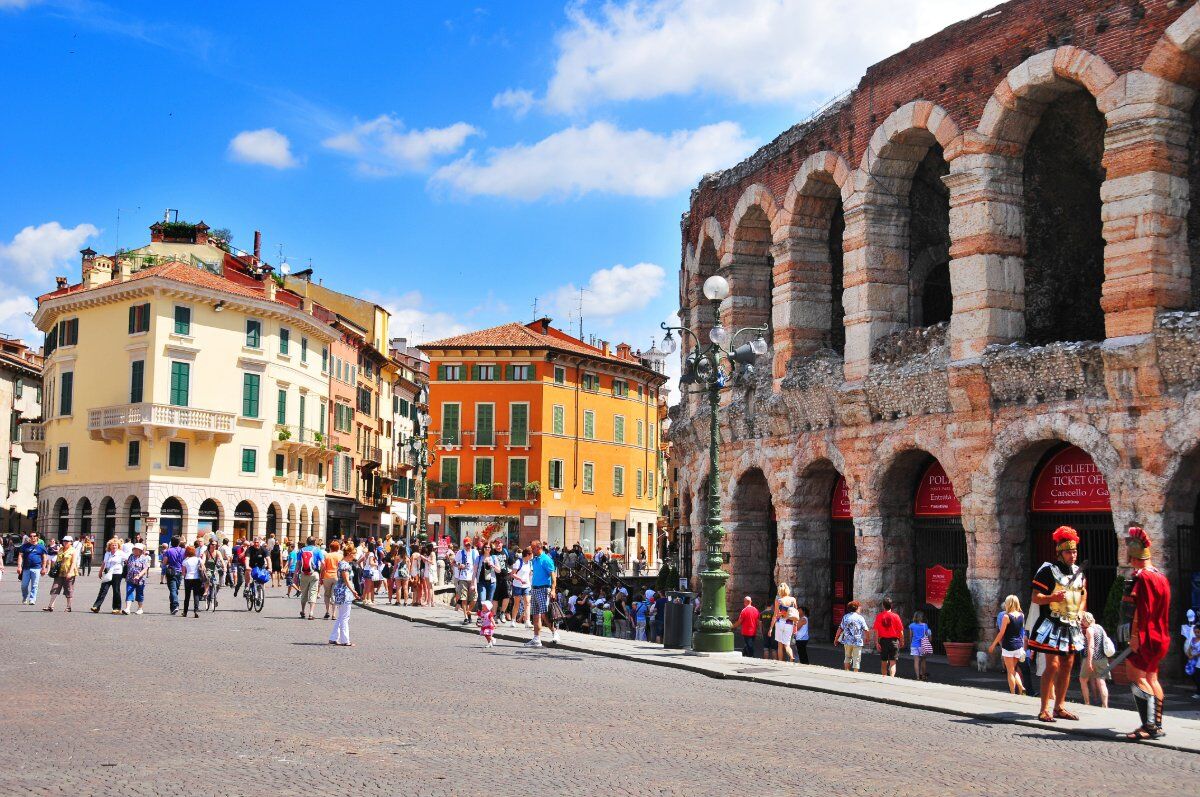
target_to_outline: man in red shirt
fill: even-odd
[[[884,598],[881,605],[883,610],[876,618],[873,625],[876,642],[875,646],[881,657],[881,675],[895,677],[900,642],[903,637],[903,625],[900,616],[892,611],[892,601],[888,598]]]
[[[758,631],[760,619],[760,611],[754,607],[751,596],[745,596],[744,601],[744,606],[739,615],[738,620],[740,631],[743,638],[743,656],[753,658],[755,641]]]
[[[1150,563],[1151,548],[1149,538],[1141,527],[1129,527],[1126,543],[1129,562],[1134,574],[1126,581],[1125,605],[1132,606],[1132,616],[1129,645],[1132,652],[1128,659],[1132,682],[1131,689],[1142,723],[1137,729],[1126,735],[1127,740],[1135,741],[1163,737],[1162,714],[1164,693],[1158,678],[1159,664],[1166,654],[1170,643],[1169,620],[1170,587],[1168,579]]]

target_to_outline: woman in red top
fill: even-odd
[[[1151,548],[1149,538],[1141,527],[1129,527],[1126,543],[1129,562],[1134,574],[1127,580],[1125,601],[1133,610],[1129,644],[1132,652],[1128,659],[1128,666],[1131,671],[1131,689],[1142,723],[1138,728],[1126,735],[1127,739],[1133,741],[1158,738],[1165,735],[1162,728],[1162,707],[1164,694],[1158,678],[1159,664],[1166,654],[1169,646],[1168,616],[1170,599],[1170,587],[1168,579],[1150,563]]]

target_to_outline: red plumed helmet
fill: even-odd
[[[1128,530],[1126,543],[1132,557],[1140,559],[1148,559],[1151,545],[1149,538],[1145,531],[1141,527],[1135,526],[1131,526]]]
[[[1077,531],[1071,527],[1067,526],[1060,526],[1053,532],[1052,538],[1058,551],[1076,549],[1080,539]]]

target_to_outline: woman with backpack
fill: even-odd
[[[1101,675],[1097,670],[1097,665],[1106,664],[1109,657],[1116,654],[1115,646],[1102,626],[1096,622],[1091,612],[1084,612],[1081,616],[1081,625],[1085,640],[1085,649],[1081,657],[1079,678],[1083,702],[1090,706],[1090,692],[1094,690],[1102,707],[1108,708],[1108,693],[1106,681],[1107,675]]]

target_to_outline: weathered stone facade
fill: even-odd
[[[763,358],[758,382],[725,389],[721,422],[720,491],[730,553],[730,601],[785,580],[813,611],[814,637],[828,631],[831,611],[831,493],[840,474],[849,484],[857,558],[852,593],[871,610],[889,593],[907,615],[920,606],[914,583],[913,491],[922,471],[936,458],[961,502],[968,577],[986,635],[1000,599],[1013,592],[1026,603],[1032,558],[1030,489],[1048,454],[1068,443],[1086,452],[1108,482],[1113,540],[1132,521],[1142,524],[1157,544],[1156,560],[1177,580],[1177,531],[1193,524],[1200,477],[1200,327],[1192,269],[1198,157],[1193,105],[1200,82],[1200,6],[1163,0],[1137,2],[1016,0],[944,31],[871,68],[852,94],[782,136],[747,161],[701,181],[682,223],[681,319],[702,336],[715,317],[699,288],[711,273],[728,277],[733,295],[718,308],[721,322],[734,328],[769,323],[773,353]],[[708,419],[703,401],[693,395],[673,410],[672,434],[685,532],[700,551],[706,502]],[[948,189],[948,222],[932,177]],[[948,324],[935,322],[939,305],[952,307]],[[948,266],[949,296],[936,282]]]

